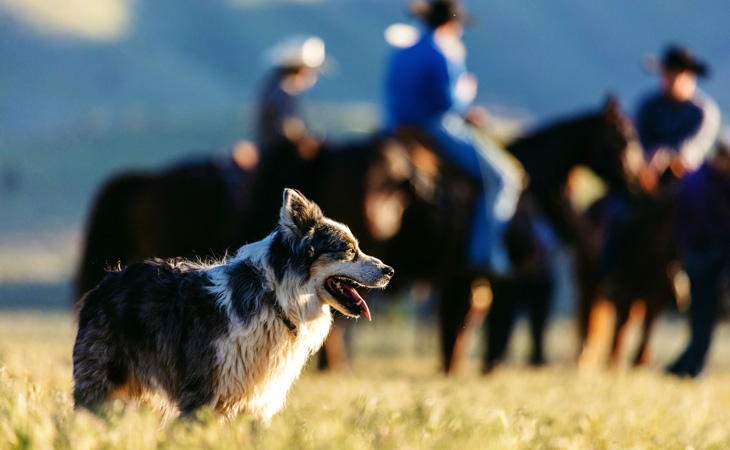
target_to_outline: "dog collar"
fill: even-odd
[[[287,327],[293,334],[296,337],[298,333],[296,325],[288,318],[285,312],[279,302],[275,298],[274,294],[270,292],[264,295],[264,299],[274,308],[276,314],[284,323]]]

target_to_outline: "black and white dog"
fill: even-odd
[[[385,288],[395,271],[378,260],[361,252],[355,239],[346,226],[324,217],[319,207],[295,190],[286,189],[277,229],[264,240],[241,247],[234,257],[214,264],[157,260],[134,264],[124,269],[112,272],[94,289],[84,296],[79,314],[79,329],[73,352],[74,401],[77,407],[95,408],[116,394],[144,397],[161,390],[169,400],[169,410],[187,414],[207,405],[229,419],[241,411],[266,421],[283,406],[287,392],[311,354],[320,348],[332,325],[330,306],[349,316],[370,318],[368,307],[357,291],[356,287]]]

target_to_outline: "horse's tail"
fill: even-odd
[[[96,286],[107,274],[108,268],[121,262],[130,260],[134,251],[129,223],[130,209],[145,179],[143,175],[135,174],[124,174],[111,179],[103,186],[96,198],[89,217],[73,295],[73,300],[76,304],[85,293]]]

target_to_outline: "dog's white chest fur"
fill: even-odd
[[[321,347],[330,329],[332,321],[328,306],[323,306],[321,316],[300,325],[295,336],[272,311],[267,311],[264,318],[253,327],[249,326],[232,325],[231,332],[217,341],[215,346],[218,354],[218,369],[215,401],[211,406],[227,417],[233,417],[241,411],[260,419],[267,420],[282,407],[289,389],[301,372],[309,356]]]

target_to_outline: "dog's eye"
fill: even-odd
[[[352,248],[347,248],[349,249],[345,250],[345,253],[348,258],[354,258],[356,253],[354,249]]]

